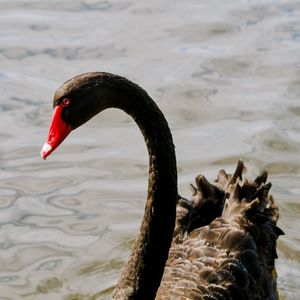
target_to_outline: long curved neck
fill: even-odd
[[[125,81],[118,84],[118,88],[113,87],[105,108],[112,107],[118,108],[124,111],[134,119],[139,127],[144,137],[148,149],[149,157],[149,171],[147,199],[144,216],[140,229],[140,233],[132,248],[132,252],[127,265],[123,271],[119,281],[113,294],[113,299],[154,299],[158,288],[160,284],[172,239],[175,221],[176,212],[177,188],[177,175],[175,151],[170,131],[167,122],[162,113],[154,102],[146,92],[133,83]]]

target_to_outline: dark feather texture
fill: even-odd
[[[276,225],[278,217],[278,209],[269,193],[270,183],[266,184],[267,172],[262,172],[254,181],[242,180],[244,165],[240,160],[232,176],[221,170],[216,181],[211,185],[203,175],[196,177],[196,186],[191,185],[192,199],[188,200],[178,196],[176,158],[171,132],[164,116],[150,96],[139,86],[122,77],[108,73],[94,72],[80,75],[66,82],[56,92],[53,103],[54,107],[60,106],[60,117],[70,128],[75,129],[103,110],[114,107],[123,110],[133,118],[143,134],[149,155],[149,166],[148,189],[144,215],[139,235],[133,246],[129,260],[113,293],[112,298],[118,300],[141,300],[192,299],[250,299],[277,299],[276,274],[274,266],[276,256],[276,240],[282,232]],[[69,105],[61,106],[66,99]]]
[[[273,261],[276,257],[276,238],[283,233],[276,225],[278,217],[278,209],[269,193],[270,183],[266,184],[267,172],[262,172],[254,181],[242,180],[243,164],[240,160],[232,177],[223,170],[218,173],[218,179],[212,184],[208,182],[204,176],[197,176],[196,181],[196,187],[192,185],[193,196],[191,201],[180,198],[177,205],[176,225],[172,244],[162,280],[156,299],[160,300],[173,299],[277,299],[276,282],[276,274]]]

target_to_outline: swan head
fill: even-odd
[[[92,73],[87,73],[74,77],[66,82],[56,91],[53,102],[53,107],[54,109],[46,142],[45,143],[41,151],[42,158],[45,159],[57,148],[70,133],[72,131],[86,122],[98,113],[108,107],[108,103],[114,101],[114,95],[112,92],[111,78],[118,76],[107,73],[94,72]]]

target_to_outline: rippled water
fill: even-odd
[[[211,1],[120,1],[70,1],[0,0],[0,112],[1,116],[0,139],[0,282],[0,300],[37,299],[46,300],[105,299],[109,296],[129,253],[131,244],[137,233],[146,194],[147,156],[143,140],[134,123],[125,115],[117,111],[108,111],[74,132],[64,144],[45,163],[39,158],[39,151],[46,135],[50,119],[53,93],[62,82],[79,73],[96,70],[103,70],[122,75],[135,81],[145,88],[161,107],[171,126],[177,150],[180,194],[189,195],[188,186],[200,172],[213,179],[220,167],[232,171],[238,158],[242,158],[248,166],[248,177],[253,176],[265,167],[269,170],[273,193],[280,208],[281,218],[279,224],[286,234],[279,241],[278,279],[281,299],[299,299],[300,263],[299,217],[300,213],[300,156],[300,2],[295,0]]]

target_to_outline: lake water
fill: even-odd
[[[0,0],[0,206],[0,300],[50,300],[107,299],[129,254],[132,242],[136,236],[144,205],[147,175],[147,155],[143,140],[132,120],[120,111],[107,111],[71,134],[67,141],[45,162],[40,159],[39,152],[47,133],[51,116],[53,93],[62,82],[78,74],[89,71],[107,71],[128,77],[146,89],[163,111],[171,127],[177,151],[180,194],[189,196],[189,184],[201,173],[214,180],[219,169],[224,168],[232,172],[239,157],[245,161],[248,171],[246,176],[251,177],[266,167],[269,171],[273,194],[280,208],[280,226],[287,234],[279,238],[277,268],[281,299],[300,299],[300,240],[299,236],[300,212],[300,1],[290,0],[170,1],[146,1],[120,0],[112,1]]]

